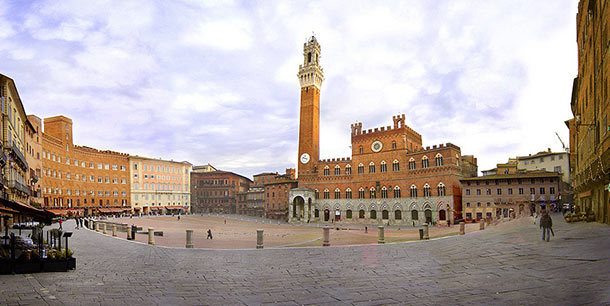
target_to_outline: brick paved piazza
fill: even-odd
[[[549,243],[541,241],[540,232],[528,217],[494,226],[480,232],[421,242],[376,245],[250,250],[214,250],[155,247],[111,237],[87,230],[77,230],[70,243],[78,261],[76,270],[71,272],[0,276],[0,305],[256,305],[265,304],[290,305],[439,305],[471,304],[500,305],[608,305],[610,300],[610,238],[608,226],[590,223],[566,224],[559,215],[553,215],[556,236]]]

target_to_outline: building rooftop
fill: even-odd
[[[460,181],[470,181],[485,180],[496,179],[531,178],[554,177],[561,177],[560,173],[555,172],[541,171],[538,170],[534,171],[530,171],[512,174],[499,174],[484,176],[475,177],[467,178],[460,179]]]

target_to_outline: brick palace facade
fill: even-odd
[[[351,125],[351,157],[326,159],[321,160],[319,154],[319,128],[320,90],[323,79],[323,71],[319,64],[320,46],[313,36],[304,46],[304,60],[299,69],[301,92],[298,161],[298,187],[289,192],[289,222],[324,222],[345,221],[349,222],[402,224],[445,223],[461,217],[461,188],[459,180],[465,176],[476,175],[476,159],[471,156],[462,156],[460,147],[450,143],[423,147],[421,135],[406,125],[405,115],[393,116],[393,126],[364,130],[359,122]]]

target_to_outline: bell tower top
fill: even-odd
[[[299,71],[298,75],[301,87],[302,88],[313,86],[320,90],[322,83],[324,79],[323,74],[323,69],[319,66],[320,54],[320,46],[315,37],[316,36],[311,36],[308,42],[304,43],[304,60],[302,65],[299,65]]]

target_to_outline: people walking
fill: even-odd
[[[212,234],[212,233],[211,229],[208,229],[207,234],[207,238],[205,239],[213,239]]]
[[[549,211],[543,210],[542,215],[540,219],[540,228],[542,228],[542,239],[544,242],[545,238],[545,233],[546,235],[546,241],[548,242],[550,238],[552,232],[554,236],[554,234],[552,230],[552,220],[548,212]]]

